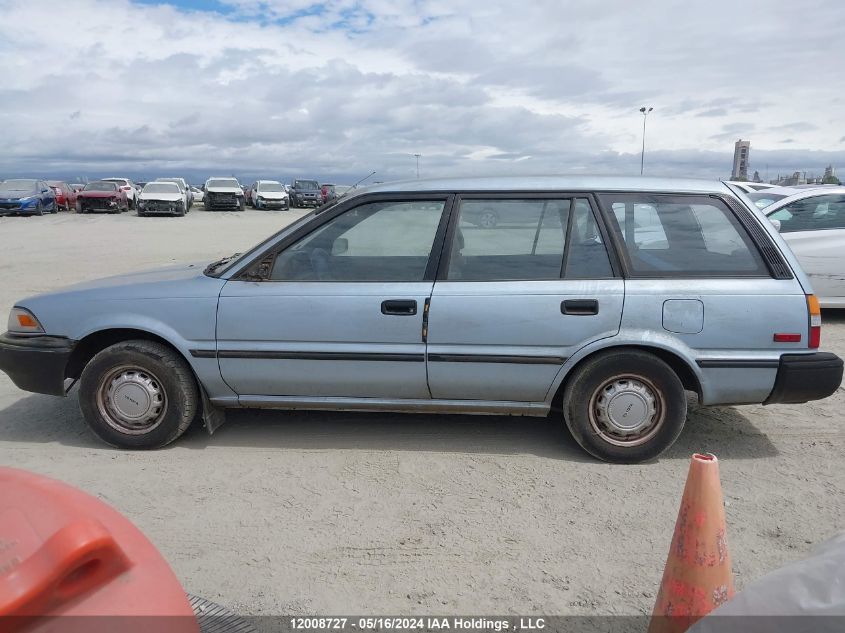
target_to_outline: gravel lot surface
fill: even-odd
[[[692,408],[681,440],[658,462],[636,466],[609,465],[592,460],[579,449],[558,419],[294,412],[235,412],[212,438],[198,427],[165,450],[132,453],[105,447],[88,432],[79,411],[75,389],[67,399],[24,393],[0,373],[0,462],[61,479],[110,503],[137,524],[164,554],[187,590],[249,614],[346,613],[377,614],[649,614],[666,557],[691,452],[708,451],[718,454],[727,507],[729,544],[739,587],[787,562],[804,556],[815,544],[845,529],[844,390],[825,401],[797,406]],[[73,282],[176,262],[207,261],[249,247],[301,214],[296,212],[205,213],[201,206],[183,218],[137,218],[133,214],[0,218],[0,314],[4,319],[15,300]],[[826,313],[822,347],[845,356],[845,314]]]

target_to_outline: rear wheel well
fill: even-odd
[[[609,351],[616,351],[635,350],[649,353],[661,359],[675,372],[686,391],[693,391],[701,400],[701,386],[695,373],[685,360],[673,352],[660,348],[636,345],[627,345],[599,349],[579,360],[568,372],[553,398],[552,409],[560,410],[562,406],[563,395],[568,383],[578,367],[597,354]]]
[[[177,354],[182,355],[170,342],[161,337],[146,331],[127,328],[102,330],[92,333],[82,339],[77,343],[65,369],[66,378],[78,379],[81,375],[84,368],[97,353],[110,346],[126,340],[145,340],[158,342],[174,350]]]

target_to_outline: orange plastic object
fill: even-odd
[[[734,587],[726,536],[726,523],[719,474],[718,460],[712,455],[693,454],[666,565],[649,628],[649,633],[683,633],[703,616],[734,596]]]
[[[199,629],[184,590],[166,562],[155,548],[131,522],[106,504],[66,484],[20,470],[0,467],[0,632],[45,633],[72,631],[117,631],[124,633],[152,630],[169,633],[198,633]]]

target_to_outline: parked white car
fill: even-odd
[[[188,199],[186,193],[174,182],[156,182],[147,183],[140,195],[138,203],[137,212],[139,217],[160,214],[178,216],[184,216],[188,207]]]
[[[130,209],[135,208],[138,200],[138,192],[133,182],[129,178],[114,177],[104,178],[98,180],[117,183],[120,190],[125,192],[127,197]]]
[[[747,193],[751,193],[775,187],[777,186],[767,183],[763,183],[740,181],[728,181],[728,183],[737,187]]]
[[[763,209],[777,202],[795,194],[800,193],[800,189],[789,187],[774,187],[759,191],[745,194],[759,209]]]
[[[190,189],[193,199],[193,201],[198,203],[204,201],[204,194],[203,190],[195,186],[191,186]]]
[[[800,189],[797,193],[779,200],[764,209],[767,216],[781,233],[797,257],[803,269],[809,276],[822,307],[833,308],[845,308],[845,186],[827,186],[817,189]]]
[[[290,207],[289,200],[289,196],[283,184],[277,181],[267,180],[259,180],[254,183],[250,189],[250,205],[257,209],[287,209]]]
[[[194,198],[191,192],[191,189],[187,182],[184,178],[176,177],[164,177],[156,179],[156,182],[172,182],[178,184],[181,191],[185,194],[187,206],[186,210],[189,210],[193,204]]]
[[[240,184],[236,178],[232,177],[214,177],[208,179],[205,184],[205,189],[204,206],[207,211],[218,210],[226,210],[245,211],[245,194]]]

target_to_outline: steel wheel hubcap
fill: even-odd
[[[167,406],[166,394],[159,379],[151,372],[142,368],[125,366],[111,371],[103,380],[97,395],[98,408],[105,421],[113,428],[124,434],[140,434],[149,432],[160,424],[164,417]]]
[[[610,443],[621,446],[628,446],[641,444],[653,437],[663,423],[665,408],[661,394],[650,381],[638,376],[617,376],[605,382],[592,396],[590,410],[590,423],[597,434]]]
[[[483,213],[481,217],[481,221],[482,227],[486,228],[490,228],[496,225],[496,215],[492,212],[488,211]]]

